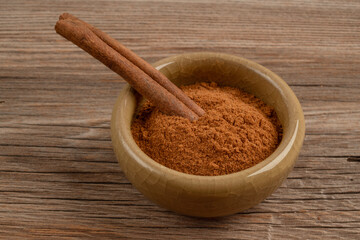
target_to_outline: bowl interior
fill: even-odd
[[[199,176],[182,173],[165,167],[148,157],[136,144],[131,133],[131,122],[143,100],[143,99],[136,91],[129,87],[125,88],[119,98],[114,110],[113,120],[121,124],[113,129],[120,129],[121,141],[126,142],[129,150],[136,155],[141,164],[159,173],[191,180],[195,178],[201,179],[212,178],[211,182],[216,178],[231,178],[238,174],[238,177],[248,177],[271,169],[279,163],[290,150],[293,146],[295,138],[299,138],[298,143],[302,145],[304,130],[304,122],[302,110],[300,104],[292,91],[289,87],[282,79],[272,72],[259,64],[243,58],[227,54],[202,52],[196,53],[179,55],[161,60],[157,62],[153,65],[172,81],[177,85],[187,85],[202,81],[209,82],[214,81],[220,85],[236,87],[255,95],[274,108],[283,127],[283,137],[281,142],[277,149],[265,160],[249,168],[242,171],[226,175],[212,176]],[[299,126],[301,131],[300,138],[298,136]]]
[[[154,64],[157,69],[159,70],[178,86],[183,85],[190,85],[199,82],[215,82],[219,85],[239,88],[247,92],[252,94],[261,99],[267,104],[274,108],[283,127],[283,140],[289,139],[294,130],[295,125],[295,121],[298,117],[295,111],[297,99],[293,95],[291,90],[284,81],[275,74],[260,65],[248,60],[242,58],[224,54],[208,53],[196,53],[194,54],[181,55],[171,58],[165,59]],[[143,100],[141,96],[137,95],[138,108]]]

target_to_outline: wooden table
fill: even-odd
[[[320,239],[359,239],[360,229],[360,1],[352,1],[221,1],[124,1],[86,0],[74,1],[11,1],[1,0],[0,8],[0,239],[31,238],[37,239],[94,238],[100,239],[129,238],[167,239],[174,238],[239,239],[277,239],[281,238]],[[181,216],[161,208],[147,200],[127,181],[117,163],[111,147],[109,123],[113,104],[125,81],[54,32],[54,25],[61,12],[70,12],[104,30],[150,62],[176,54],[198,51],[213,51],[233,54],[253,60],[276,72],[291,86],[302,104],[306,120],[306,138],[298,161],[293,171],[279,189],[261,204],[243,213],[216,219],[199,219]]]

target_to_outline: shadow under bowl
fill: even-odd
[[[134,141],[131,131],[131,123],[137,108],[141,100],[136,92],[128,84],[121,92],[113,109],[111,124],[111,136],[115,153],[121,168],[130,182],[149,199],[161,206],[181,214],[200,217],[217,217],[237,213],[252,207],[262,201],[280,186],[292,169],[297,158],[304,139],[305,131],[304,116],[299,102],[292,90],[281,78],[261,65],[243,58],[225,54],[201,52],[174,56],[158,61],[153,65],[177,85],[188,85],[197,82],[215,82],[221,85],[239,88],[256,96],[274,108],[283,127],[283,137],[279,146],[268,158],[254,166],[245,170],[227,175],[213,176],[199,176],[182,173],[168,168],[154,161],[143,152]]]

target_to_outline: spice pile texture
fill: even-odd
[[[137,144],[148,156],[164,166],[182,172],[195,175],[211,176],[229,174],[246,169],[264,160],[275,150],[281,141],[282,133],[281,125],[273,108],[267,105],[261,100],[250,94],[235,88],[219,86],[215,83],[199,83],[182,87],[183,91],[207,112],[196,121],[192,122],[182,117],[165,115],[149,102],[144,103],[132,124],[131,130]]]

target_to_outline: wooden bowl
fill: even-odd
[[[149,199],[161,206],[181,214],[200,217],[215,217],[233,214],[252,207],[262,201],[278,188],[292,169],[297,158],[304,139],[305,129],[304,118],[300,103],[288,85],[278,76],[261,65],[243,58],[225,54],[215,53],[192,53],[171,57],[158,61],[154,65],[173,82],[178,85],[186,85],[201,81],[214,81],[221,85],[236,87],[253,94],[275,108],[284,130],[283,138],[278,148],[267,159],[252,167],[242,171],[226,175],[216,176],[199,176],[182,173],[168,168],[156,162],[146,155],[136,144],[131,133],[130,126],[139,101],[139,96],[130,86],[126,86],[121,92],[114,107],[111,122],[111,136],[115,153],[122,170],[130,182]]]

